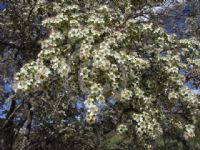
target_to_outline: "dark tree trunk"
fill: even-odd
[[[33,116],[33,111],[31,110],[32,106],[30,102],[30,101],[26,102],[25,101],[24,105],[26,116],[26,120],[24,124],[22,129],[23,131],[24,136],[23,139],[22,143],[21,150],[25,150],[27,149],[28,141],[31,129],[31,125]]]

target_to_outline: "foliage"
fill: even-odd
[[[49,34],[47,38],[40,41],[41,45],[41,49],[36,59],[27,63],[15,74],[13,88],[17,97],[21,98],[27,112],[27,119],[25,125],[20,129],[20,133],[29,137],[29,142],[22,136],[18,136],[17,141],[25,140],[21,144],[22,149],[34,147],[39,149],[50,146],[51,148],[60,149],[64,146],[68,149],[94,149],[98,148],[103,149],[156,149],[163,146],[167,143],[180,142],[185,149],[191,148],[189,140],[195,136],[195,128],[199,114],[199,100],[189,89],[184,86],[185,78],[181,71],[190,71],[191,65],[195,68],[199,68],[200,64],[200,55],[198,51],[199,43],[194,37],[191,38],[179,39],[174,35],[169,35],[164,31],[162,27],[150,19],[146,23],[137,18],[145,12],[140,9],[148,4],[140,0],[136,1],[126,0],[122,3],[119,1],[95,1],[91,0],[77,1],[63,0],[59,2],[55,2],[50,5],[52,16],[43,20],[42,24]],[[30,132],[30,121],[32,121],[32,133],[26,134],[26,132]],[[19,114],[20,119],[24,114]],[[30,114],[35,116],[33,120]],[[34,143],[40,142],[40,146]],[[15,145],[16,149],[21,146]],[[76,107],[79,104],[81,108]]]

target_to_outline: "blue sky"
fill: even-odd
[[[0,10],[2,10],[6,8],[6,4],[5,4],[1,2],[0,3]]]

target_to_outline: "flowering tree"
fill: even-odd
[[[53,7],[53,11],[57,15],[45,19],[42,24],[49,33],[48,38],[41,41],[41,50],[36,59],[24,65],[19,72],[15,74],[13,89],[17,95],[22,95],[29,98],[26,102],[30,113],[28,121],[22,128],[28,128],[31,123],[32,118],[31,113],[35,109],[47,109],[40,106],[44,102],[50,104],[54,102],[55,105],[53,113],[48,115],[49,121],[53,120],[59,122],[57,128],[59,133],[64,133],[66,139],[69,139],[71,134],[75,134],[71,129],[71,124],[65,124],[68,113],[66,112],[72,109],[71,104],[75,103],[78,99],[83,99],[84,107],[86,111],[84,119],[79,125],[84,123],[88,127],[98,125],[104,125],[104,121],[106,120],[113,124],[114,129],[110,131],[117,131],[122,140],[128,138],[129,143],[134,143],[138,149],[155,149],[158,144],[159,138],[174,138],[182,142],[186,148],[187,140],[195,136],[195,128],[196,120],[199,114],[199,102],[196,96],[188,89],[184,85],[184,75],[180,72],[190,70],[191,65],[195,68],[199,68],[200,62],[200,55],[197,49],[199,44],[195,38],[185,39],[180,40],[173,35],[169,35],[165,33],[162,27],[150,20],[144,22],[138,17],[143,13],[148,13],[140,9],[142,5],[141,0],[135,1],[126,0],[121,3],[118,1],[98,1],[86,0],[82,2],[69,0],[54,3]],[[149,7],[147,11],[151,11]]]

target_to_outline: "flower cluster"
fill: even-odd
[[[88,43],[82,43],[80,49],[80,59],[82,60],[86,60],[90,57],[91,53],[90,52],[92,48],[92,45]]]
[[[126,125],[122,124],[118,126],[117,131],[119,134],[122,134],[126,132],[127,130],[128,132],[128,129]]]
[[[54,17],[48,18],[42,21],[42,25],[46,26],[49,25],[54,24],[58,24],[62,22],[63,21],[68,21],[68,16],[63,14],[64,13],[62,13],[58,14],[58,15]]]
[[[24,65],[24,66],[20,71],[20,72],[15,75],[15,82],[14,86],[13,86],[16,91],[28,91],[32,89],[36,89],[48,79],[51,74],[51,70],[38,61],[34,62],[32,62],[28,64]]]
[[[88,110],[86,115],[86,119],[87,123],[92,124],[94,124],[96,120],[96,114],[98,110],[97,106],[91,103],[87,105]]]
[[[128,99],[129,101],[132,96],[132,91],[128,90],[129,89],[125,89],[121,91],[121,99],[119,99],[123,102],[127,101]]]
[[[57,73],[58,74],[62,77],[67,77],[69,72],[70,72],[70,67],[66,62],[64,58],[62,58],[54,57],[51,61],[52,67],[51,65],[52,70],[53,68]]]
[[[149,139],[154,139],[158,136],[163,132],[161,127],[160,126],[160,125],[155,118],[151,118],[153,117],[149,114],[150,113],[144,112],[141,114],[136,114],[134,113],[132,117],[133,117],[133,121],[134,119],[137,123],[136,130],[136,132],[138,136],[142,143],[142,140],[146,138],[146,139],[151,138]]]
[[[79,28],[72,28],[68,33],[68,37],[72,40],[77,40],[83,38],[84,35],[83,34],[81,31],[83,31]]]
[[[61,50],[58,48],[47,48],[49,49],[45,49],[38,54],[38,57],[43,60],[48,60],[52,58],[53,56],[54,58],[56,54],[60,54]]]
[[[95,83],[94,82],[90,88],[91,91],[89,92],[93,95],[98,95],[102,93],[103,89],[100,84]]]
[[[185,124],[185,128],[184,137],[186,139],[193,138],[195,135],[195,126],[193,125],[187,124],[186,126]]]

